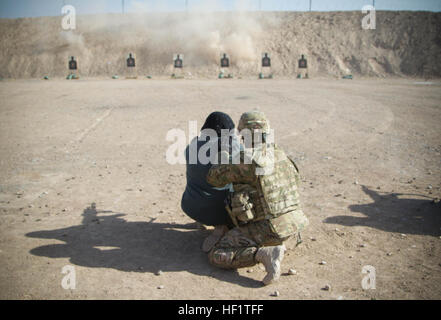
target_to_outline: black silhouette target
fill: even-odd
[[[271,67],[271,60],[267,53],[265,53],[262,59],[262,67]]]
[[[70,62],[69,60],[69,70],[77,70],[78,67],[77,62],[72,55]]]
[[[177,68],[183,68],[183,61],[181,57],[179,56],[181,55],[177,55],[176,59],[174,61],[174,67]]]
[[[304,56],[305,55],[302,55],[300,61],[299,59],[298,67],[301,69],[306,69],[307,67],[307,61]]]
[[[228,68],[230,66],[230,62],[229,59],[225,53],[221,59],[221,67],[224,68]]]
[[[135,59],[132,54],[129,54],[129,56],[127,60],[127,67],[132,68],[136,66],[135,61]]]

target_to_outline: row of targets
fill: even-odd
[[[270,68],[271,66],[271,59],[269,54],[268,53],[264,53],[262,56],[262,67],[266,67]],[[301,57],[302,58],[298,60],[298,68],[301,69],[306,69],[308,68],[307,63],[307,59],[306,61],[305,55],[302,54]]]
[[[260,78],[272,78],[271,63],[271,56],[267,53],[262,53],[261,68]],[[184,56],[181,54],[175,54],[173,57],[174,74],[171,76],[183,76]],[[226,69],[230,68],[230,57],[225,53],[221,54],[220,65],[221,70],[219,78],[232,77],[232,74],[226,73]],[[302,55],[298,62],[298,68],[299,72],[297,78],[308,78],[308,65],[307,60],[303,54]],[[130,77],[136,77],[136,59],[134,53],[129,53],[126,62],[128,73]],[[74,78],[78,78],[78,60],[73,56],[71,56],[68,64],[70,75]]]
[[[262,65],[261,73],[259,74],[259,78],[263,79],[268,78],[273,78],[273,75],[271,69],[271,58],[269,54],[267,53],[263,53],[262,56],[262,62],[261,67]],[[304,54],[302,54],[300,59],[298,61],[298,73],[297,78],[308,78],[308,64]]]
[[[134,54],[130,52],[126,60],[127,71],[129,75],[129,77],[137,77],[136,72],[136,58]],[[78,63],[77,58],[76,60],[74,56],[71,56],[69,61],[68,66],[70,73],[70,75],[79,73],[78,72]],[[174,69],[181,70],[183,69],[183,55],[181,54],[176,54],[173,59],[174,63]]]

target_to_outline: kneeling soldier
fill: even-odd
[[[253,135],[251,152],[241,151],[239,164],[220,164],[212,167],[207,176],[207,182],[216,187],[222,187],[232,182],[234,191],[231,195],[227,209],[236,227],[228,231],[214,246],[209,253],[209,260],[211,264],[222,268],[233,269],[253,266],[258,263],[263,263],[268,273],[262,281],[266,285],[278,280],[281,273],[281,265],[286,249],[283,243],[292,236],[299,236],[299,232],[308,225],[308,220],[301,210],[298,191],[299,173],[295,163],[287,157],[285,153],[275,145],[266,141],[269,130],[269,124],[264,114],[253,110],[242,115],[238,128],[239,132],[247,128]],[[247,154],[252,154],[250,161],[244,161]],[[255,139],[259,134],[261,139]]]

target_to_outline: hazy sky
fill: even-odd
[[[60,15],[63,4],[72,4],[76,9],[78,14],[86,14],[116,12],[121,12],[122,0],[11,0],[0,0],[0,18],[32,17],[37,16],[49,16]],[[188,0],[190,10],[194,10],[207,8],[219,10],[260,10],[288,10],[309,11],[309,0]],[[377,10],[412,10],[441,11],[441,0],[375,0],[375,5]],[[180,11],[185,10],[185,6],[186,0],[125,0],[126,11]],[[365,4],[372,4],[373,0],[312,0],[312,10],[318,11],[343,10],[360,10]]]

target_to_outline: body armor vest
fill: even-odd
[[[275,147],[274,152],[274,167],[271,173],[265,175],[257,176],[257,181],[254,186],[248,185],[234,185],[235,192],[232,201],[232,217],[238,225],[261,221],[268,220],[274,235],[280,238],[285,238],[291,236],[300,231],[308,225],[308,220],[301,210],[297,184],[300,180],[298,170],[294,162],[289,159],[282,150]],[[243,201],[247,198],[244,194],[248,196],[249,206]],[[254,162],[255,166],[259,166]]]
[[[263,211],[255,214],[258,216],[262,216],[266,219],[276,218],[288,212],[296,210],[300,202],[297,187],[298,172],[293,164],[288,158],[283,151],[275,148],[274,153],[274,167],[271,174],[269,174],[258,176],[258,187],[257,192],[261,201],[262,206],[259,209]]]

